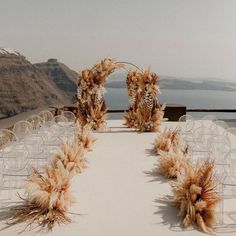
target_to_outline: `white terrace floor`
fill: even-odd
[[[190,235],[205,235],[195,229],[184,229],[180,227],[180,219],[177,215],[177,210],[173,207],[168,205],[164,199],[166,196],[171,194],[170,188],[168,182],[161,177],[154,174],[154,170],[157,157],[150,155],[150,151],[153,141],[157,134],[155,133],[138,133],[122,126],[122,120],[112,120],[108,123],[111,128],[111,132],[93,133],[97,140],[94,145],[93,151],[88,153],[88,168],[81,174],[73,178],[72,189],[77,202],[71,207],[71,212],[79,215],[72,215],[73,222],[69,224],[55,227],[52,232],[46,233],[50,235],[60,235],[101,236],[125,236]],[[236,235],[236,225],[227,226],[218,226],[216,230],[218,235]],[[0,231],[0,235],[16,235],[25,225],[10,228]],[[163,126],[175,127],[178,124],[174,122],[166,122]],[[37,234],[35,230],[26,232],[22,235],[32,235]]]

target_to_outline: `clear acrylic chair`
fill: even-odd
[[[43,121],[46,122],[52,121],[53,117],[54,117],[52,113],[53,112],[51,112],[48,110],[44,110],[42,111],[37,115],[40,116]]]
[[[58,115],[56,116],[51,120],[57,124],[59,124],[59,125],[68,122],[68,120],[65,116],[61,115]]]
[[[64,113],[63,111],[61,115],[65,117],[66,118],[68,122],[70,122],[74,123],[76,119],[76,118],[73,112],[69,111],[64,111]]]
[[[17,141],[17,138],[15,134],[11,131],[7,129],[0,129],[0,150],[3,149],[8,146],[12,144]]]
[[[71,136],[74,131],[75,131],[76,127],[76,126],[75,122],[68,122],[68,120],[65,116],[61,115],[57,115],[59,116],[55,116],[53,120],[57,126],[58,127],[54,127],[54,131],[57,132],[60,137],[66,137]]]
[[[222,201],[222,218],[224,215],[224,201],[227,199],[231,198],[235,199],[236,197],[236,149],[232,149],[225,157],[225,162],[228,164],[223,167],[225,167],[224,170],[225,176],[222,182],[222,197],[221,195]]]
[[[226,135],[230,138],[235,138],[236,134],[236,127],[230,127],[232,128],[228,128],[226,131]]]
[[[224,137],[222,136],[226,136],[228,128],[229,128],[228,124],[226,122],[222,120],[215,120],[217,121],[213,121],[212,124],[211,128],[212,130],[215,134]]]
[[[30,123],[31,123],[32,126],[34,130],[38,130],[41,126],[42,128],[42,126],[44,122],[42,118],[40,116],[36,115],[32,115],[26,120]]]
[[[13,127],[13,131],[18,139],[21,140],[23,139],[33,131],[33,127],[30,122],[22,120],[23,121],[19,121],[15,123]]]
[[[28,152],[29,166],[32,167],[36,168],[40,171],[42,171],[44,167],[44,165],[48,163],[48,154],[44,139],[41,134],[37,133],[33,133],[24,139],[24,145]]]
[[[199,162],[205,161],[207,159],[211,156],[212,156],[211,142],[214,137],[214,135],[211,130],[203,127],[199,127],[193,131],[193,135],[190,137],[191,136],[185,137],[183,138],[186,143],[187,143],[189,147],[190,155],[193,157],[194,161]]]
[[[193,131],[194,127],[194,118],[190,115],[184,115],[180,117],[178,121],[178,125],[180,128],[182,136],[183,135],[191,135]]]
[[[13,193],[16,189],[20,189],[24,188],[25,182],[29,174],[28,169],[28,153],[26,149],[17,149],[13,148],[10,150],[6,150],[4,149],[1,153],[2,157],[1,160],[2,164],[1,169],[1,181],[0,185],[1,193],[4,192],[4,196],[3,199],[6,200],[10,200],[13,196],[12,192]]]
[[[213,122],[215,122],[217,120],[216,116],[212,115],[205,115],[207,116],[203,116],[201,119],[201,125],[206,128],[210,128],[212,126]]]

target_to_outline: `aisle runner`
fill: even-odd
[[[156,133],[138,133],[129,129],[122,127],[123,121],[119,120],[107,121],[112,132],[94,133],[96,140],[94,147],[94,151],[87,153],[88,167],[81,175],[75,176],[72,180],[72,193],[76,198],[77,203],[73,205],[69,212],[81,214],[79,215],[73,215],[71,224],[56,227],[46,235],[53,235],[58,236],[62,235],[75,236],[79,235],[84,236],[146,236],[161,235],[166,236],[173,235],[177,235],[206,235],[196,230],[187,229],[183,231],[179,226],[180,220],[177,216],[177,209],[167,206],[161,199],[166,196],[171,194],[170,186],[165,179],[154,175],[152,172],[156,157],[150,156],[148,148],[152,149],[152,143],[156,136]],[[15,235],[19,232],[20,226],[0,231],[0,235],[9,236]],[[174,122],[170,123],[166,122],[163,127],[175,128],[177,124]],[[35,235],[35,231],[29,231],[22,235]],[[235,231],[229,230],[228,236],[235,235]]]
[[[169,185],[158,181],[151,181],[156,178],[147,173],[154,168],[152,167],[155,162],[155,157],[150,157],[146,149],[152,142],[156,134],[154,133],[138,133],[126,128],[115,128],[122,127],[122,121],[109,121],[109,127],[113,127],[111,132],[98,133],[94,133],[95,138],[97,138],[95,151],[88,154],[89,165],[89,169],[80,176],[73,180],[73,190],[78,186],[77,190],[80,208],[80,212],[82,215],[75,226],[69,226],[72,228],[78,227],[78,232],[84,235],[154,235],[164,231],[174,235],[174,232],[169,232],[168,226],[162,224],[162,214],[155,214],[158,210],[156,200],[159,196],[163,196],[170,193]],[[177,213],[173,209],[169,213]]]

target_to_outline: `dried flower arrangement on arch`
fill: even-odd
[[[90,69],[88,69],[81,71],[78,80],[77,99],[78,111],[78,115],[77,119],[82,126],[89,124],[93,130],[106,129],[106,120],[107,110],[104,98],[105,88],[105,83],[109,75],[117,69],[122,67],[122,65],[118,63],[113,59],[105,58],[99,63],[94,66]]]
[[[126,84],[127,85],[129,104],[128,111],[124,113],[125,125],[129,128],[137,128],[137,118],[136,116],[138,100],[137,101],[138,97],[137,95],[139,91],[139,84],[142,78],[142,76],[141,72],[137,71],[134,71],[130,70],[127,75]]]
[[[144,70],[141,74],[141,80],[139,80],[139,89],[137,95],[136,102],[137,100],[137,109],[136,113],[137,125],[138,130],[142,132],[153,132],[160,131],[160,125],[161,123],[164,119],[164,113],[165,105],[161,106],[160,105],[157,99],[157,95],[159,94],[159,88],[157,83],[159,79],[159,77],[154,73],[152,73],[148,70]]]

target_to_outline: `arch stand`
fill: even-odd
[[[127,69],[123,66],[126,64],[134,66],[137,70],[129,70],[128,72],[126,81],[129,99],[129,110],[124,114],[125,123],[128,127],[137,129],[142,132],[150,131],[153,132],[159,131],[160,124],[163,120],[164,114],[164,106],[161,107],[158,102],[157,97],[159,93],[159,87],[157,84],[159,77],[154,73],[152,73],[148,70],[142,70],[134,64],[127,62],[117,62],[113,59],[107,59],[107,57],[90,69],[83,70],[81,71],[78,79],[77,98],[77,102],[78,112],[77,119],[82,127],[87,126],[93,130],[107,130],[107,125],[106,121],[107,117],[107,110],[104,97],[105,89],[105,83],[109,75],[113,73],[116,70],[122,68]]]

